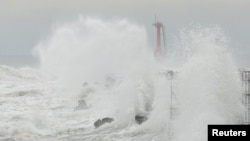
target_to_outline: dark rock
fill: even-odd
[[[114,119],[113,118],[105,117],[107,118],[103,118],[102,121],[102,122],[106,123],[110,123],[114,121]]]
[[[101,126],[106,123],[110,123],[114,121],[114,119],[109,117],[104,118],[102,119],[103,120],[99,119],[96,121],[94,123],[95,128],[97,128]]]
[[[102,120],[98,119],[94,124],[95,128],[97,128],[101,126],[102,124],[103,126],[103,124]]]
[[[78,107],[85,108],[87,108],[87,105],[84,99],[80,99],[79,101],[78,99]]]
[[[78,106],[74,108],[76,109],[74,110],[78,110],[87,109],[88,108],[86,103],[84,99],[80,99],[79,101],[78,99]]]
[[[147,120],[148,118],[149,117],[145,114],[138,114],[135,116],[135,120],[137,124],[141,124]]]

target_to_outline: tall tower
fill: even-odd
[[[165,50],[163,46],[162,45],[161,39],[162,40],[163,38],[163,45],[165,45],[164,37],[165,35],[164,29],[164,25],[160,22],[157,21],[152,25],[156,27],[157,39],[157,45],[155,51],[155,56],[156,58],[160,58],[164,56],[165,54]]]
[[[250,70],[242,70],[241,73],[242,77],[243,93],[243,103],[245,108],[244,111],[245,109],[243,124],[245,124],[250,125]]]

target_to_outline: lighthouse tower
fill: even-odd
[[[165,56],[165,42],[164,38],[165,40],[165,36],[164,25],[160,22],[157,21],[152,25],[156,27],[157,43],[157,45],[155,51],[155,56],[158,60],[159,59]],[[163,41],[163,46],[162,43],[162,39]]]

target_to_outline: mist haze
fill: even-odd
[[[230,40],[230,47],[233,51],[236,60],[240,67],[247,67],[250,65],[247,60],[250,58],[249,51],[249,42],[248,37],[250,30],[250,21],[248,17],[250,12],[249,8],[250,4],[249,0],[201,0],[149,0],[139,0],[135,1],[129,0],[120,0],[116,1],[112,0],[83,0],[74,0],[70,1],[64,0],[46,0],[42,1],[24,0],[20,1],[16,0],[2,0],[0,6],[0,54],[5,55],[30,55],[32,50],[37,44],[39,41],[47,37],[55,25],[76,19],[80,16],[91,16],[104,19],[121,19],[125,18],[146,27],[146,30],[149,37],[148,39],[151,47],[155,47],[155,30],[152,26],[156,15],[158,20],[165,24],[166,28],[167,41],[171,43],[174,36],[178,36],[181,29],[193,23],[198,23],[205,26],[216,25],[221,26]]]

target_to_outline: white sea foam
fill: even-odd
[[[147,43],[147,36],[145,28],[125,20],[104,20],[93,18],[85,18],[81,17],[78,20],[55,27],[48,39],[40,42],[34,50],[40,61],[40,69],[34,69],[30,68],[16,69],[6,66],[0,66],[0,98],[1,124],[0,135],[1,139],[32,140],[157,140],[161,141],[169,139],[169,133],[173,131],[172,141],[199,141],[207,139],[207,124],[232,124],[241,122],[242,113],[240,80],[238,74],[238,70],[227,48],[228,43],[220,28],[216,26],[212,27],[204,27],[200,26],[182,31],[180,36],[172,46],[173,50],[166,55],[166,60],[159,62],[153,58],[153,53]],[[92,125],[98,118],[111,117],[115,119],[113,123],[105,125],[97,129]],[[149,116],[147,121],[141,125],[137,125],[134,118],[137,113],[145,113]],[[174,95],[173,102],[175,110],[174,119],[170,120],[170,91],[171,82]],[[79,99],[85,99],[88,108],[83,110],[75,110]],[[162,72],[173,69],[176,73],[172,83]]]

